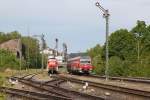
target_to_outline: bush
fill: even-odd
[[[100,75],[104,75],[104,69],[105,71],[104,66],[104,64],[102,60],[101,55],[97,55],[97,56],[93,58],[92,65],[96,68],[94,68],[93,72]]]
[[[124,68],[122,62],[122,61],[119,57],[115,56],[114,56],[110,58],[109,61],[109,66],[108,71],[110,76],[123,76],[124,74]]]
[[[1,70],[5,70],[7,68],[15,69],[19,69],[20,63],[19,64],[20,61],[12,52],[4,50],[0,50],[0,68]]]

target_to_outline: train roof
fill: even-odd
[[[86,53],[70,53],[68,57],[70,60],[70,58],[81,57],[88,56],[88,54]]]
[[[76,56],[78,57],[74,57],[67,60],[70,61],[78,59],[82,59],[87,60],[92,59],[88,56]]]
[[[81,59],[90,59],[90,56],[81,56]]]

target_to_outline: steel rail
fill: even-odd
[[[28,74],[21,77],[21,78],[29,77],[29,76],[31,76],[30,78],[32,78],[37,75],[40,74],[41,72],[31,73],[31,74]],[[32,75],[32,76],[31,76]]]
[[[117,85],[113,85],[102,83],[98,83],[86,80],[82,80],[74,78],[62,76],[54,76],[52,77],[63,79],[67,81],[69,81],[81,84],[85,84],[85,82],[88,82],[89,84],[89,86],[91,86],[95,87],[109,90],[117,92],[131,94],[144,97],[149,98],[150,98],[150,91],[141,90],[137,89],[130,88],[118,86]]]
[[[50,93],[54,95],[59,96],[65,99],[70,99],[68,100],[72,99],[67,95],[65,95],[61,92],[57,91],[51,87],[46,86],[41,82],[33,81],[29,79],[20,78],[16,77],[13,77],[13,78],[18,80],[20,82],[33,87],[40,90],[49,92]]]
[[[87,94],[76,91],[70,90],[63,88],[53,85],[42,83],[36,81],[30,80],[20,78],[16,78],[18,79],[18,81],[31,86],[36,88],[37,89],[43,89],[45,91],[49,91],[51,94],[51,92],[55,94],[55,93],[60,96],[68,97],[68,95],[71,99],[76,100],[77,98],[81,98],[78,100],[94,100],[92,99],[97,100],[105,100],[105,98],[104,97],[89,95],[91,94]]]
[[[140,78],[130,77],[124,78],[126,77],[109,77],[110,80],[119,80],[128,82],[132,82],[141,83],[150,84],[150,79],[148,78]],[[89,77],[98,78],[105,79],[105,76],[91,75],[92,76],[87,76]]]
[[[64,98],[50,94],[48,94],[37,92],[30,91],[17,89],[4,87],[0,87],[0,92],[6,93],[7,94],[16,95],[16,96],[28,98],[34,100],[56,100],[57,98],[57,100],[61,99],[62,100],[66,100]]]

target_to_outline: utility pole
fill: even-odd
[[[38,40],[36,40],[36,73],[38,68],[37,62],[38,64],[38,50],[37,52],[38,48]]]
[[[140,61],[140,43],[141,37],[139,33],[135,33],[138,35],[136,35],[137,41],[137,52],[138,50],[137,54],[138,52],[137,56],[138,62]]]
[[[28,43],[27,50],[27,66],[26,70],[29,74],[30,62],[30,46],[29,48],[30,42],[30,29],[28,25],[27,30],[28,36],[28,40],[27,45]]]
[[[58,39],[56,37],[55,42],[56,42],[55,49],[56,52],[54,56],[58,56]]]
[[[63,43],[63,57],[65,62],[67,62],[67,47],[66,43]]]
[[[99,2],[96,2],[95,4],[103,13],[103,17],[105,18],[106,22],[106,55],[105,53],[106,58],[106,62],[105,69],[106,67],[105,72],[106,80],[108,80],[109,76],[108,70],[109,66],[109,61],[108,63],[109,59],[109,56],[108,43],[109,27],[109,15],[110,17],[109,11],[105,9],[101,6]]]
[[[140,50],[140,44],[138,39],[138,62],[140,58],[139,56]]]
[[[0,50],[0,61],[1,61],[0,65],[2,65],[2,59],[3,53],[2,55],[2,50]]]
[[[42,73],[44,69],[44,51],[43,53],[44,47],[44,40],[45,42],[44,38],[44,34],[41,35],[42,45]]]

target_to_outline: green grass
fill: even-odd
[[[0,86],[4,86],[3,85],[5,81],[4,82],[5,79],[2,73],[0,73]],[[0,93],[0,100],[5,100],[5,95],[2,93]]]
[[[0,93],[0,100],[5,100],[6,98],[6,96],[2,93]]]

